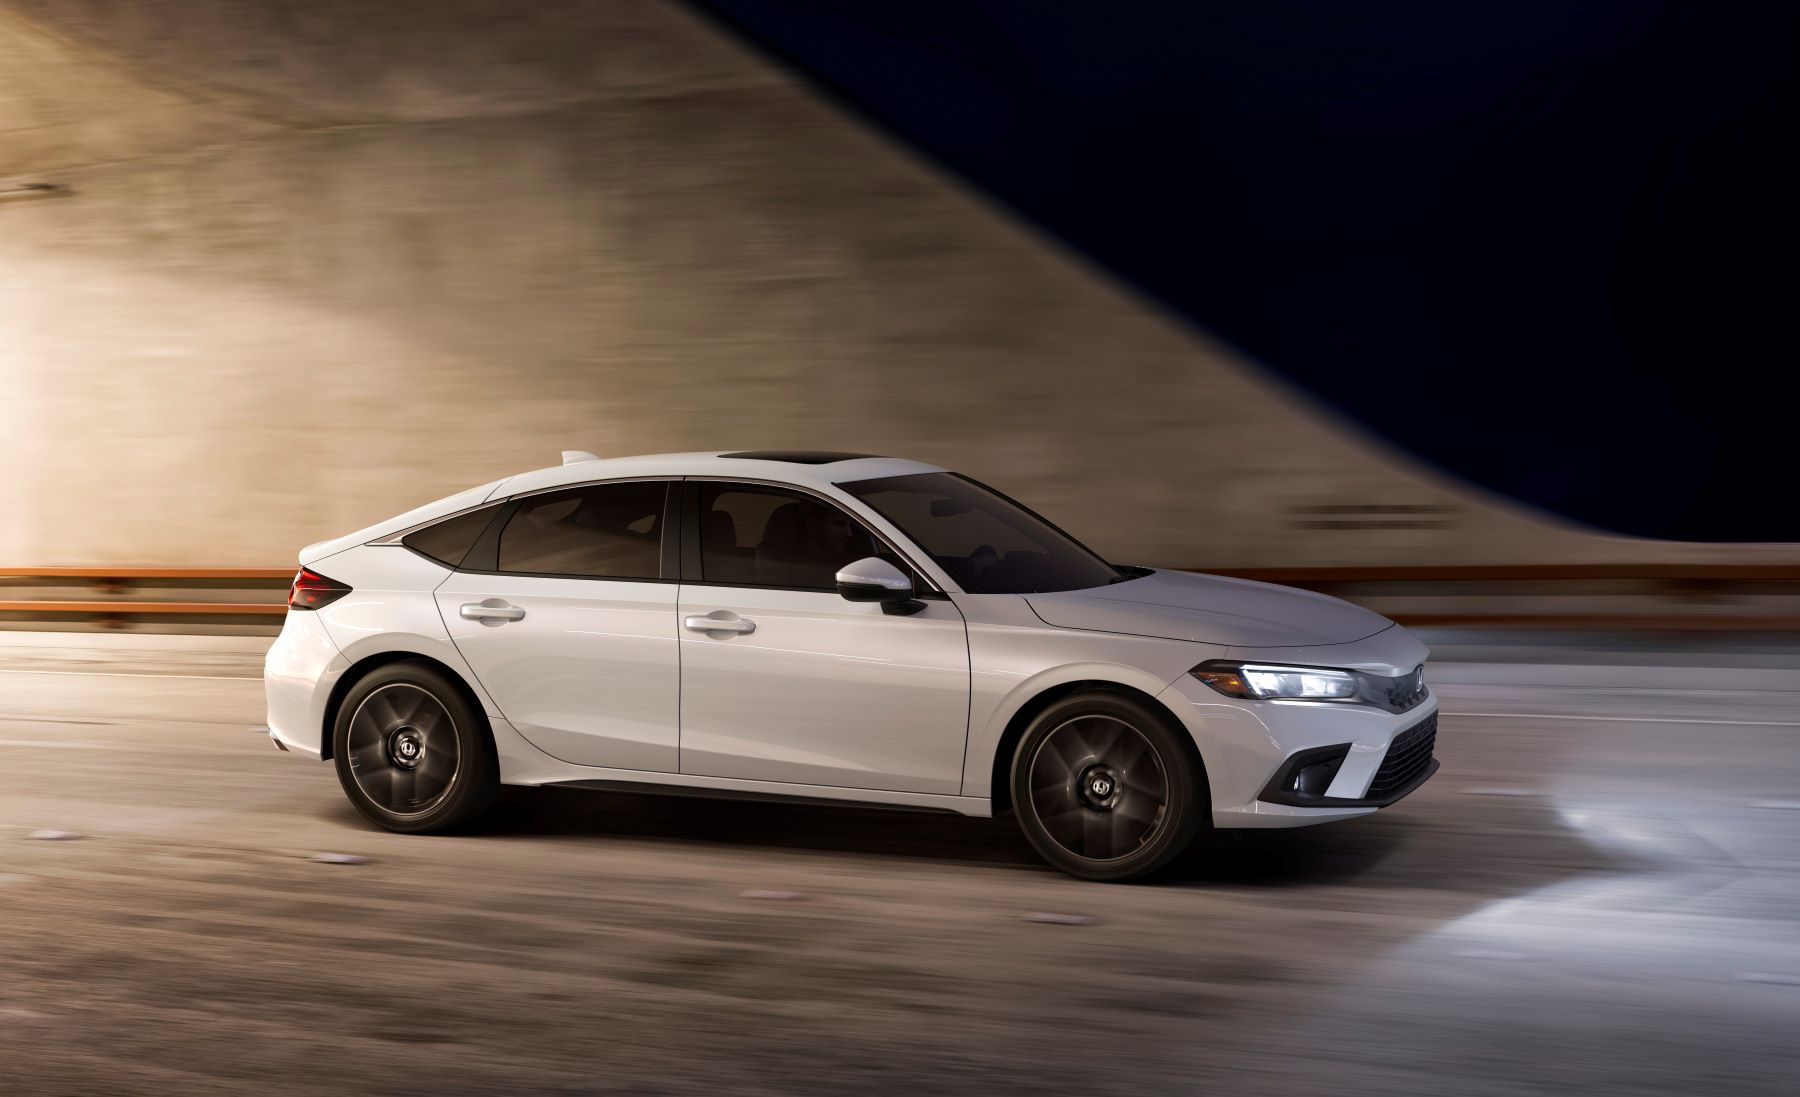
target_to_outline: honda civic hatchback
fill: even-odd
[[[266,657],[267,722],[277,747],[330,761],[355,809],[374,824],[398,832],[434,832],[467,822],[489,805],[500,785],[561,786],[881,805],[983,816],[1013,811],[1031,845],[1050,863],[1083,879],[1120,880],[1151,873],[1178,856],[1202,827],[1289,827],[1367,815],[1402,798],[1435,772],[1436,700],[1421,680],[1426,647],[1381,615],[1317,593],[1221,577],[1111,563],[1021,504],[959,473],[917,462],[847,453],[757,451],[600,459],[571,451],[562,464],[478,487],[302,552],[282,632]]]

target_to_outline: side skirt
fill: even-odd
[[[966,814],[949,807],[907,803],[894,803],[715,787],[708,787],[621,780],[571,780],[545,783],[542,787],[569,788],[608,792],[733,801],[745,801],[813,806],[824,806],[948,815]]]

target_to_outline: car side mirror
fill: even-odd
[[[926,608],[925,603],[916,599],[912,581],[902,570],[890,562],[877,557],[868,557],[844,566],[835,575],[838,594],[850,602],[881,602],[884,613],[910,615]]]

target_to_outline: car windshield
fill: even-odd
[[[1035,593],[1093,588],[1118,581],[1125,573],[1023,506],[968,478],[954,473],[926,473],[879,478],[838,484],[902,530],[965,590],[971,593]]]

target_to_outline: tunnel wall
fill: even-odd
[[[0,182],[54,182],[59,194],[0,197],[1,564],[282,565],[299,548],[467,486],[554,461],[563,447],[606,454],[771,447],[836,448],[911,456],[968,471],[1035,505],[1115,559],[1170,566],[1767,558],[1779,549],[1646,543],[1563,528],[1438,477],[1305,403],[1230,350],[1180,326],[830,102],[775,63],[679,5],[648,1],[524,8],[493,3],[248,5],[0,0]]]

